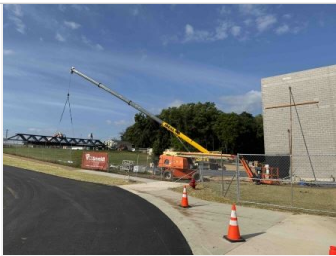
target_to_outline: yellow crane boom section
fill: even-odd
[[[198,150],[203,153],[210,153],[209,151],[197,143],[181,132],[179,131],[175,128],[164,121],[161,124],[161,126],[165,128],[169,131],[189,144]]]
[[[122,95],[112,90],[101,83],[96,81],[95,80],[80,72],[73,67],[70,69],[71,74],[76,74],[90,82],[95,85],[99,88],[109,93],[123,101],[130,106],[131,106],[139,111],[144,114],[151,118],[157,122],[163,127],[192,146],[198,150],[203,153],[210,153],[209,151],[200,145],[178,130],[162,120],[131,100],[128,99]]]

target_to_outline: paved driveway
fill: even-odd
[[[4,224],[3,229],[3,254],[122,254],[192,254],[191,250],[182,234],[174,223],[157,208],[143,199],[129,192],[119,188],[71,180],[7,166],[3,166],[4,201],[3,220]]]

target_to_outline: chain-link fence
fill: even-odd
[[[77,168],[81,168],[82,156],[83,152],[91,151],[93,150],[75,146],[60,146],[55,145],[51,146],[46,143],[41,145],[31,144],[26,144],[18,140],[12,140],[8,141],[4,140],[3,147],[3,153],[19,156],[52,163],[60,164]],[[163,180],[174,180],[173,177],[169,179],[166,178],[162,169],[157,167],[160,157],[148,155],[145,150],[141,150],[133,152],[129,151],[107,150],[99,150],[99,152],[108,152],[109,165],[108,172],[130,176],[150,178]]]
[[[198,163],[198,171],[200,175],[200,179],[198,183],[201,184],[201,189],[199,189],[203,191],[198,193],[202,193],[201,197],[207,199],[215,201],[223,202],[236,201],[237,197],[237,186],[236,171],[237,171],[235,159],[229,159],[226,157],[221,158],[211,159]],[[245,176],[245,173],[241,172],[241,176]]]
[[[257,155],[239,154],[237,157],[237,201],[245,203],[260,204],[284,208],[299,209],[303,209],[309,211],[336,213],[336,155],[292,155]],[[243,169],[247,175],[243,178],[240,174]]]
[[[336,214],[336,155],[292,155],[264,155],[238,154],[236,158],[230,159],[224,157],[195,162],[192,171],[199,173],[198,183],[201,188],[196,192],[211,200],[227,202],[232,201],[249,204],[254,204],[291,209],[299,209]],[[132,176],[187,183],[193,175],[189,176],[172,172],[172,177],[167,176],[165,169],[158,167],[159,157],[152,156],[142,151],[131,152],[127,151],[100,151],[109,153],[109,172]],[[76,150],[76,147],[60,147],[44,145],[28,145],[21,142],[12,141],[11,143],[4,143],[3,152],[9,154],[80,168],[83,150]]]
[[[60,146],[55,145],[51,146],[46,143],[41,145],[25,144],[20,141],[16,140],[12,140],[9,142],[4,140],[3,147],[3,153],[15,155],[34,159],[54,163],[56,163],[79,168],[81,166],[82,156],[83,152],[88,151],[92,151],[92,149],[88,149],[80,147],[74,146]],[[149,166],[152,158],[145,153],[140,152],[118,151],[117,150],[109,151],[100,150],[99,152],[107,152],[109,156],[110,169],[113,170],[114,166],[118,167],[122,166],[122,161],[127,160],[132,162],[136,165],[145,166]]]

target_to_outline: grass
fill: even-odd
[[[276,210],[281,210],[299,213],[313,213],[319,215],[336,216],[336,188],[310,187],[293,186],[293,208],[291,208],[291,198],[292,194],[290,185],[256,185],[251,182],[240,182],[240,205],[244,205],[252,207]],[[201,183],[196,188],[196,190],[188,189],[188,195],[205,200],[223,203],[233,203],[237,201],[237,186],[236,181],[233,182],[225,198],[222,192],[222,183],[210,181]],[[181,188],[173,188],[173,190],[180,193]],[[228,180],[224,186],[228,189]],[[254,202],[254,204],[248,203],[249,202]]]
[[[130,184],[126,180],[115,178],[80,172],[79,170],[74,168],[53,164],[47,163],[43,163],[38,161],[34,161],[29,159],[25,159],[21,157],[5,155],[4,153],[3,158],[3,164],[16,167],[30,170],[47,174],[61,177],[75,180],[80,181],[90,182],[100,184],[113,186],[116,185],[121,185]]]
[[[83,150],[76,150],[57,148],[33,147],[24,147],[3,147],[3,153],[21,156],[44,161],[54,163],[80,168]],[[140,165],[149,165],[150,161],[151,161],[147,154],[137,152],[119,151],[98,151],[101,152],[107,152],[109,156],[109,164],[121,165],[122,160],[131,160]]]
[[[273,205],[281,206],[292,212],[309,212],[309,209],[315,211],[314,214],[321,214],[325,215],[336,216],[336,188],[311,187],[293,186],[293,206],[292,203],[292,191],[290,185],[256,185],[251,182],[240,182],[240,204],[255,207],[280,210],[278,209],[282,209]],[[38,163],[19,158],[4,155],[4,164],[30,169],[67,178],[109,185],[118,185],[127,184],[125,180],[108,179],[99,175],[80,173],[73,168],[45,163]],[[77,150],[50,148],[37,148],[18,147],[14,148],[4,148],[4,153],[12,154],[50,162],[79,168],[83,151]],[[189,190],[189,195],[206,200],[224,203],[232,203],[237,201],[237,182],[234,180],[226,196],[223,196],[223,191],[221,181],[212,181],[197,185],[198,190]],[[148,165],[150,161],[145,154],[136,152],[114,151],[109,152],[109,160],[110,164],[121,165],[122,160],[132,160],[140,165]],[[151,174],[138,174],[131,173],[129,174],[150,178]],[[230,181],[226,181],[223,188],[227,189]],[[308,210],[298,209],[297,208],[303,208]],[[254,204],[247,203],[252,201]],[[175,190],[180,193],[179,189]],[[67,162],[72,160],[72,163]]]

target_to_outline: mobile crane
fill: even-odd
[[[175,177],[183,179],[189,179],[193,178],[197,180],[199,178],[199,174],[196,170],[192,168],[193,166],[191,159],[191,157],[210,157],[219,159],[223,158],[231,160],[235,158],[235,156],[227,154],[216,154],[212,153],[191,139],[180,131],[143,108],[139,105],[120,94],[80,72],[73,67],[72,67],[70,71],[71,74],[76,74],[85,79],[93,84],[123,101],[130,106],[134,108],[157,122],[163,127],[192,146],[202,153],[191,154],[186,152],[180,152],[180,154],[173,154],[165,153],[161,155],[159,160],[158,167],[162,168],[165,179],[171,179]],[[243,166],[251,181],[254,181],[259,178],[252,171],[249,167],[247,163],[244,159],[239,159]],[[271,180],[268,182],[261,182],[267,184],[273,184]],[[262,168],[264,174],[265,168]],[[278,172],[277,175],[273,175],[278,177]],[[271,170],[273,174],[273,169],[271,169]]]
[[[172,126],[166,122],[162,120],[131,100],[128,99],[122,95],[112,90],[101,83],[96,81],[93,79],[80,72],[73,67],[72,67],[70,71],[71,74],[76,74],[85,79],[93,84],[123,101],[130,106],[134,108],[157,122],[163,127],[195,148],[199,151],[206,154],[211,154],[209,151]],[[164,170],[164,174],[163,174],[166,179],[170,179],[174,176],[180,178],[184,178],[188,179],[193,178],[197,179],[198,175],[197,171],[192,169],[192,164],[189,158],[180,156],[168,155],[164,154],[160,156],[158,167],[160,167]]]

